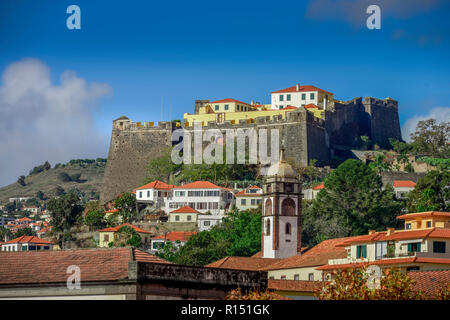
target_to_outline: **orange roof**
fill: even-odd
[[[169,190],[175,187],[174,185],[170,185],[164,182],[157,180],[156,180],[135,189],[134,192],[135,190],[148,189],[154,189]]]
[[[43,233],[44,233],[51,230],[52,228],[52,226],[47,226],[41,229],[42,230],[37,231],[38,234]]]
[[[320,183],[322,184],[317,185],[312,188],[314,190],[320,190],[325,188],[324,185],[324,183]]]
[[[399,187],[407,187],[414,188],[416,184],[415,182],[408,180],[394,180],[393,186],[394,188]]]
[[[167,264],[171,264],[173,263],[166,260],[165,260],[149,253],[138,249],[133,249],[134,253],[134,260],[136,261],[143,262],[162,263]]]
[[[375,241],[380,239],[386,232],[374,232],[376,233],[351,237],[349,238],[344,238],[344,241],[343,241],[339,244],[336,246],[344,247],[352,244],[359,243],[365,243]]]
[[[280,280],[268,279],[268,289],[272,290],[281,291],[304,292],[314,292],[318,291],[320,283],[319,281],[292,280]]]
[[[318,108],[318,106],[314,104],[309,104],[303,107],[307,109],[314,108]]]
[[[216,103],[226,103],[226,102],[244,104],[248,106],[252,106],[250,104],[234,99],[230,98],[226,98],[226,99],[219,100],[211,102],[210,102],[211,104]]]
[[[174,232],[170,232],[165,235],[161,235],[151,238],[154,239],[164,239],[170,241],[178,241],[176,240],[182,241],[186,241],[193,235],[197,233],[195,232],[190,232],[172,231]]]
[[[215,268],[227,269],[242,270],[259,271],[268,270],[269,267],[282,259],[266,258],[244,257],[229,256],[206,265],[206,267]]]
[[[427,211],[429,212],[411,213],[398,216],[397,215],[397,219],[407,219],[411,218],[434,217],[441,217],[450,218],[450,212],[445,212],[431,211]]]
[[[254,185],[252,186],[251,186],[242,190],[235,194],[235,196],[252,196],[261,197],[261,193],[247,193],[245,192],[249,189],[254,189],[261,190],[263,189],[255,185]]]
[[[295,110],[299,108],[292,106],[288,106],[281,109],[284,110]]]
[[[194,209],[189,206],[184,206],[184,207],[177,209],[169,213],[192,213],[201,214],[200,212]]]
[[[114,209],[106,211],[103,213],[114,213],[120,211],[117,209]]]
[[[30,221],[34,221],[32,219],[24,217],[25,218],[21,218],[17,219],[18,221],[23,222]]]
[[[179,186],[175,186],[174,188],[179,189],[225,189],[208,181],[196,181],[194,182]]]
[[[6,244],[21,243],[40,244],[52,244],[52,242],[39,238],[35,236],[21,236],[21,237],[13,239],[5,243]]]
[[[413,288],[415,290],[420,290],[426,293],[431,296],[435,296],[434,295],[439,287],[445,286],[450,284],[450,270],[432,270],[428,271],[416,271],[408,272],[408,276],[415,281]]]
[[[329,92],[311,85],[306,85],[304,86],[299,86],[299,92],[317,91],[321,91],[329,94],[333,94]],[[271,92],[274,93],[295,92],[297,92],[297,87],[296,85],[291,87]]]
[[[151,232],[145,230],[135,226],[129,223],[125,223],[120,225],[119,226],[106,228],[98,231],[101,232],[116,232],[121,228],[125,226],[128,226],[134,229],[136,232],[141,233],[145,233],[150,234]]]

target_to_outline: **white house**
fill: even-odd
[[[197,227],[199,232],[211,229],[214,226],[221,223],[223,218],[223,214],[211,215],[213,214],[208,215],[204,214],[206,215],[198,215],[197,218]]]
[[[25,206],[21,208],[21,211],[27,211],[31,213],[36,214],[40,212],[42,210],[38,207],[34,206]]]
[[[232,201],[234,196],[231,189],[221,187],[207,181],[197,181],[180,186],[176,186],[172,188],[173,194],[172,198],[168,198],[167,201],[166,208],[170,211],[187,206],[197,210],[201,213],[210,213],[214,215],[226,213]]]
[[[311,85],[306,85],[302,86],[298,84],[297,85],[287,88],[281,90],[273,91],[271,94],[271,101],[272,109],[280,109],[284,108],[288,106],[300,107],[304,107],[309,104],[313,104],[317,106],[321,109],[326,110],[329,104],[334,101],[333,94],[324,90]]]
[[[408,180],[394,180],[393,185],[394,190],[396,198],[402,199],[407,197],[407,194],[415,188],[416,184],[415,182]]]
[[[172,190],[176,186],[170,185],[161,181],[156,180],[151,182],[136,189],[134,191],[136,194],[136,198],[137,202],[141,203],[145,203],[152,204],[156,207],[159,208],[167,213],[166,205],[168,200],[172,198],[173,194]]]
[[[302,195],[303,199],[308,200],[314,200],[317,196],[318,193],[323,189],[324,189],[324,183],[320,183],[320,184],[308,189],[304,189],[302,193]]]
[[[35,236],[21,236],[21,237],[13,239],[9,241],[2,244],[1,249],[3,251],[25,251],[46,250],[53,250],[53,243],[49,241],[39,238]]]
[[[200,213],[200,212],[188,206],[183,207],[175,210],[169,213],[169,222],[174,223],[197,223],[197,217]]]
[[[164,248],[165,244],[170,241],[174,246],[179,247],[184,245],[192,235],[196,234],[196,232],[190,232],[174,231],[166,234],[157,236],[152,238],[151,241],[151,248],[149,252],[154,253]]]
[[[262,188],[259,187],[255,185],[253,185],[235,194],[236,200],[236,205],[237,209],[241,210],[246,210],[256,208],[261,204],[262,198]]]

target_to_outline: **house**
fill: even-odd
[[[255,185],[253,185],[235,194],[236,200],[236,208],[242,211],[256,208],[261,204],[262,198],[262,188],[259,187]]]
[[[138,203],[145,203],[153,205],[155,207],[167,212],[166,202],[173,197],[173,193],[172,189],[176,186],[170,185],[161,181],[156,180],[137,188],[132,191],[136,193],[136,199]]]
[[[342,242],[339,246],[344,247],[347,252],[347,257],[338,259],[330,259],[327,264],[316,269],[327,272],[338,269],[356,268],[365,265],[378,265],[381,269],[394,266],[399,268],[404,271],[409,271],[418,270],[422,271],[431,270],[450,270],[450,212],[432,212],[412,213],[396,217],[405,221],[405,230],[397,230],[390,228],[386,231],[380,232],[370,231],[368,235],[353,237]]]
[[[393,185],[394,190],[396,198],[401,199],[402,199],[406,198],[408,193],[414,189],[416,185],[416,183],[410,180],[394,180]]]
[[[27,211],[34,214],[38,214],[41,210],[39,207],[33,206],[23,206],[21,209],[21,211]]]
[[[314,200],[317,196],[317,195],[321,190],[325,188],[324,185],[324,183],[321,183],[311,188],[303,190],[302,197],[303,195],[303,199],[308,200]]]
[[[143,251],[128,247],[122,248],[105,248],[26,252],[4,252],[0,254],[0,299],[48,299],[69,300],[73,299],[94,300],[129,300],[216,299],[223,300],[230,289],[239,287],[246,291],[252,288],[259,288],[264,291],[267,286],[267,278],[264,273],[252,271],[241,271],[176,265]],[[75,284],[77,270],[81,271],[79,279],[79,288],[69,287]]]
[[[188,206],[183,207],[175,210],[169,213],[169,217],[168,221],[172,223],[193,223],[197,224],[197,216],[202,213]]]
[[[46,235],[50,232],[53,227],[52,226],[48,226],[47,224],[47,227],[44,223],[44,227],[41,229],[37,231],[36,232],[37,235],[41,237]]]
[[[211,229],[214,226],[221,223],[223,219],[224,216],[219,214],[220,215],[204,214],[201,214],[197,215],[197,228],[199,232]]]
[[[167,200],[167,207],[170,211],[187,206],[197,210],[201,213],[222,214],[226,213],[234,197],[232,190],[227,188],[221,187],[208,181],[197,181],[183,185],[173,187],[173,196]]]
[[[128,223],[125,223],[115,227],[111,227],[99,230],[99,247],[108,247],[110,242],[114,242],[117,236],[118,231],[124,226],[128,226],[135,230],[141,237],[141,243],[144,244],[150,244],[150,240],[151,232],[145,230]]]
[[[39,238],[35,236],[21,236],[21,237],[13,239],[2,244],[1,251],[25,251],[46,250],[53,250],[53,243],[49,241]]]
[[[312,104],[323,110],[327,110],[327,107],[334,101],[333,94],[329,92],[311,85],[303,85],[297,84],[294,86],[271,92],[271,101],[272,109],[280,109],[284,108],[289,105],[296,107],[304,107],[308,105]]]
[[[241,112],[248,111],[256,109],[255,107],[250,104],[234,99],[228,98],[211,102],[207,105],[202,108],[205,108],[205,113],[207,113],[209,109],[207,108],[209,108],[216,113],[223,112]],[[201,113],[204,110],[200,110]]]
[[[32,199],[32,197],[13,197],[9,198],[9,200],[10,203],[17,202],[24,202],[28,200]]]
[[[163,248],[168,241],[172,242],[175,246],[179,247],[184,245],[189,239],[192,235],[196,234],[196,232],[189,232],[175,231],[171,231],[173,232],[169,232],[166,234],[157,236],[152,238],[151,241],[151,247],[150,251],[152,252],[156,252]]]

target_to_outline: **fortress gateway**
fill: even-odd
[[[329,165],[334,155],[346,157],[350,149],[359,148],[360,136],[368,136],[372,143],[384,148],[389,147],[389,138],[401,139],[397,101],[390,98],[382,99],[367,97],[363,99],[359,97],[346,102],[334,99],[333,93],[309,85],[305,86],[297,85],[271,93],[271,104],[247,103],[232,99],[225,99],[216,101],[196,100],[194,114],[184,113],[184,122],[160,122],[156,125],[152,122],[133,122],[125,115],[113,121],[113,127],[104,179],[101,202],[111,201],[121,193],[132,190],[144,182],[149,161],[157,157],[166,148],[172,145],[172,132],[181,128],[192,131],[194,122],[201,122],[204,129],[219,129],[225,134],[225,129],[251,128],[258,129],[278,129],[285,148],[285,159],[306,167],[310,160],[315,159],[319,165]]]

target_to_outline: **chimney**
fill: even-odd
[[[296,86],[296,91],[298,92],[300,90],[300,86],[298,83]]]
[[[371,235],[375,233],[377,231],[375,230],[369,230],[369,235]]]
[[[395,229],[393,228],[388,228],[387,230],[387,234],[388,236],[395,232]]]

